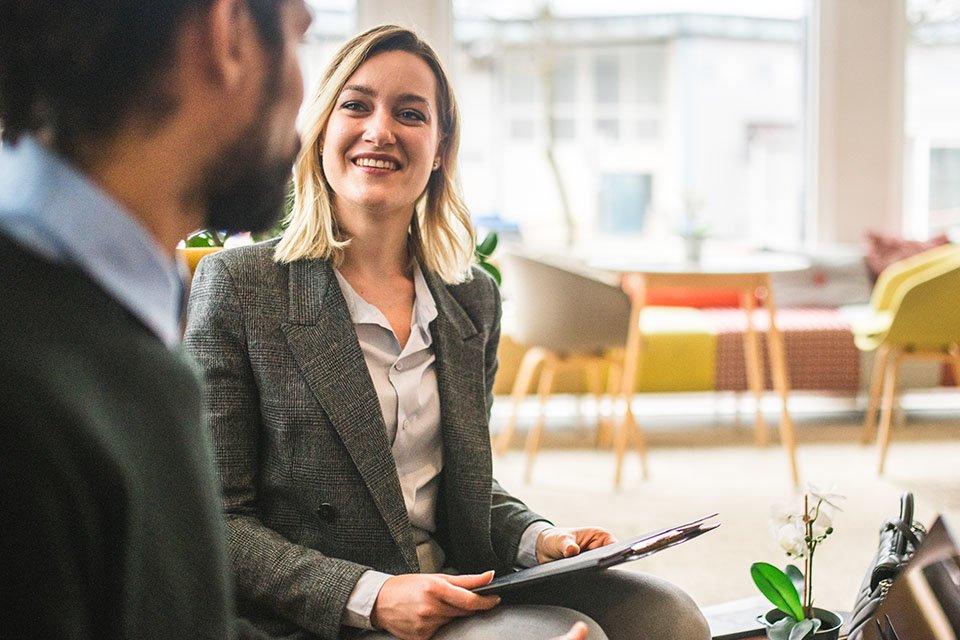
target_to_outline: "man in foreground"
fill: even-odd
[[[13,638],[225,638],[233,635],[233,606],[217,484],[201,415],[200,388],[178,345],[183,288],[173,249],[179,240],[198,227],[263,230],[274,221],[299,144],[293,124],[303,95],[295,50],[311,19],[301,0],[0,0],[0,124],[4,141],[0,156],[0,355],[0,574],[3,578],[2,636]]]

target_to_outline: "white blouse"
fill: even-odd
[[[391,326],[381,311],[361,297],[336,269],[336,276],[347,305],[370,376],[377,394],[396,465],[422,573],[442,572],[445,555],[434,539],[440,473],[443,466],[439,395],[432,336],[429,325],[438,315],[436,304],[419,266],[414,267],[415,300],[411,321],[411,335],[402,349]],[[369,569],[362,574],[348,600],[343,621],[345,625],[367,629],[372,629],[369,618],[380,588],[391,575]],[[550,525],[544,522],[535,522],[523,533],[516,563],[521,566],[536,565],[535,546],[538,534]]]

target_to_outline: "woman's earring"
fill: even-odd
[[[442,162],[438,159],[436,159],[433,164],[432,170],[435,171],[439,169]]]

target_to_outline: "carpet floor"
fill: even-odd
[[[797,499],[788,474],[785,454],[776,442],[763,449],[750,445],[750,428],[702,427],[649,433],[650,480],[642,481],[636,454],[629,455],[621,489],[612,489],[612,453],[583,446],[543,449],[537,459],[531,484],[523,483],[524,456],[516,449],[494,459],[494,472],[499,481],[533,509],[561,525],[601,525],[624,537],[717,512],[723,526],[703,537],[625,567],[664,577],[686,589],[702,607],[757,594],[748,573],[751,562],[766,561],[782,566],[788,561],[767,529],[772,505]],[[898,512],[900,493],[908,489],[916,494],[918,519],[928,525],[939,512],[960,528],[960,420],[912,420],[898,429],[890,448],[885,476],[877,478],[875,447],[860,445],[858,423],[799,425],[799,461],[803,481],[846,495],[842,512],[835,517],[835,533],[816,551],[814,593],[817,605],[848,611],[867,565],[876,550],[878,528],[884,520]]]

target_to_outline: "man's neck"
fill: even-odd
[[[203,213],[198,204],[186,205],[189,182],[186,163],[170,150],[179,148],[157,137],[144,140],[118,138],[84,168],[86,175],[106,193],[120,204],[128,213],[142,224],[165,255],[173,258],[177,244],[191,232],[202,226]]]

